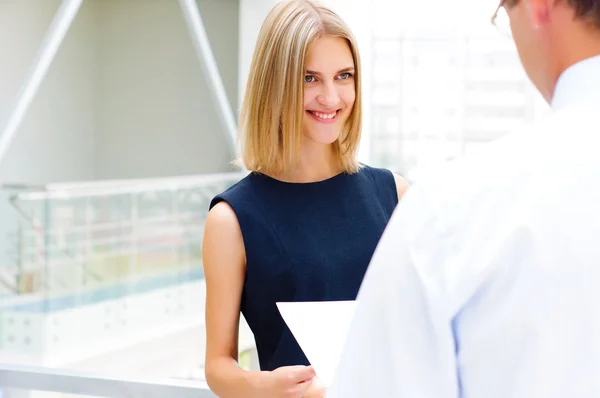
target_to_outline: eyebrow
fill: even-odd
[[[338,74],[350,72],[354,72],[356,68],[352,67],[348,67],[343,69],[342,69],[335,73]],[[321,73],[315,71],[307,70],[306,73],[312,75],[321,75]]]

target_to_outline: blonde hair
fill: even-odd
[[[356,41],[348,27],[338,15],[329,9],[309,0],[287,0],[279,3],[270,11],[260,31],[252,61],[240,118],[238,142],[242,157],[235,162],[251,171],[276,174],[283,173],[296,164],[302,136],[304,76],[306,72],[305,62],[310,45],[317,39],[323,37],[338,37],[346,40],[352,53],[355,69],[355,103],[338,139],[333,145],[343,170],[348,173],[356,173],[360,167],[356,157],[361,134],[362,114],[360,60]]]

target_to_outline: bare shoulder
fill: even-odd
[[[206,228],[210,227],[212,229],[231,229],[229,228],[239,229],[239,223],[235,212],[231,206],[225,201],[221,201],[214,206],[209,212],[206,221]]]
[[[223,261],[214,261],[214,255],[218,254],[218,258],[231,260],[232,257],[245,257],[243,239],[241,229],[235,211],[228,203],[223,201],[218,203],[209,211],[204,228],[203,251],[205,255],[205,263],[220,263]]]
[[[408,181],[403,177],[396,173],[392,172],[393,175],[395,180],[398,197],[398,200],[401,200],[402,197],[408,188],[409,186]]]

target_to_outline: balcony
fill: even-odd
[[[205,289],[201,258],[203,227],[211,198],[243,177],[239,172],[180,178],[74,183],[15,189],[4,195],[15,222],[8,232],[10,244],[0,270],[0,398],[63,397],[55,394],[79,394],[89,396],[126,397],[178,396],[211,397],[203,376],[204,346],[204,313]],[[240,363],[247,369],[253,368],[253,336],[243,322],[240,332]]]

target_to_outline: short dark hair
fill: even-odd
[[[589,20],[590,22],[594,24],[596,28],[600,29],[600,0],[555,0],[558,1],[567,1],[570,6],[575,9],[575,14],[577,18]],[[520,0],[505,0],[500,3],[506,6],[511,7],[517,4]]]
[[[600,0],[568,0],[568,2],[575,10],[577,17],[587,19],[594,23],[596,27],[600,29]]]

